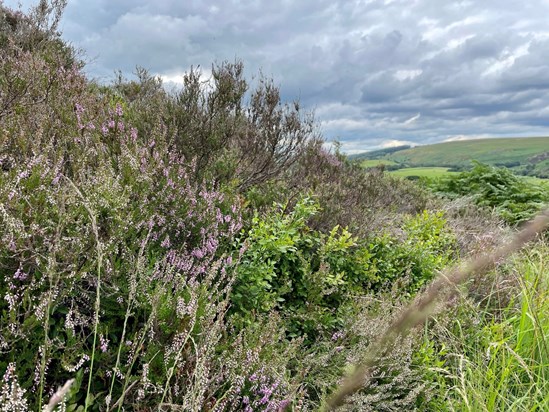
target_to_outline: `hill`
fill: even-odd
[[[547,178],[549,174],[549,137],[532,137],[530,138],[499,138],[449,142],[403,149],[387,153],[381,152],[369,152],[367,157],[363,157],[359,154],[353,158],[372,160],[376,159],[395,163],[402,166],[402,168],[426,166],[433,167],[448,167],[457,170],[461,170],[469,168],[473,159],[484,163],[496,166],[504,166],[512,170],[516,173]],[[378,153],[376,157],[371,156]]]
[[[409,149],[412,147],[409,145],[403,145],[401,146],[387,148],[366,152],[350,155],[348,159],[355,160],[363,160],[378,159],[383,156],[407,149]]]

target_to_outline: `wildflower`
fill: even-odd
[[[344,333],[342,331],[338,331],[334,333],[331,338],[332,341],[336,341],[344,337]]]
[[[168,248],[171,246],[170,238],[169,235],[166,235],[165,239],[162,241],[161,246],[161,247]]]
[[[24,397],[26,390],[22,389],[19,384],[16,373],[16,364],[12,362],[8,364],[5,374],[3,376],[3,384],[0,393],[0,411],[3,412],[14,411],[12,412],[27,411],[28,407],[27,401]]]
[[[291,403],[290,400],[285,399],[281,401],[279,405],[279,410],[282,411],[286,409],[290,404]]]
[[[104,334],[100,334],[100,348],[103,353],[107,352],[108,350],[108,348],[109,340],[102,335]]]
[[[14,273],[13,277],[16,281],[17,280],[23,281],[27,279],[28,275],[20,268],[19,267],[15,273]]]

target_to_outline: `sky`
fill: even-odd
[[[69,0],[61,25],[64,38],[84,52],[88,76],[105,83],[113,82],[115,71],[120,70],[128,77],[140,66],[163,78],[168,86],[181,81],[182,75],[192,67],[200,66],[207,77],[213,63],[242,60],[249,79],[256,78],[260,71],[279,85],[284,101],[300,100],[303,107],[314,112],[326,141],[339,141],[344,152],[351,153],[406,144],[412,145],[488,137],[549,136],[549,0],[355,0],[222,0],[218,1],[176,0]],[[4,5],[17,9],[17,0],[6,0]],[[26,0],[22,2],[23,11],[34,1]]]

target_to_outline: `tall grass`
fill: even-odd
[[[519,286],[519,293],[497,317],[489,310],[476,309],[478,323],[476,333],[468,330],[454,336],[454,346],[448,350],[457,359],[447,371],[451,385],[448,390],[448,409],[454,411],[545,411],[549,409],[549,287],[548,246],[544,245],[515,259],[513,266],[514,271],[513,275]]]

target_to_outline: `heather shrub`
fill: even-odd
[[[443,210],[448,226],[455,235],[458,249],[461,257],[465,257],[469,255],[475,255],[495,247],[504,239],[508,239],[512,233],[512,229],[508,226],[502,218],[497,215],[495,211],[487,209],[477,205],[472,197],[462,197],[449,201],[445,199],[439,199],[430,206],[430,209],[437,210]]]
[[[14,55],[3,54],[2,66],[7,78],[25,82],[26,92],[10,100],[0,121],[2,129],[2,170],[0,174],[0,294],[0,344],[3,353],[0,369],[17,378],[31,409],[38,409],[57,386],[72,378],[77,378],[66,403],[98,409],[116,405],[151,405],[174,402],[194,410],[200,409],[216,395],[213,379],[218,373],[215,350],[223,334],[233,265],[228,254],[233,236],[241,230],[238,201],[212,184],[192,180],[193,166],[170,148],[161,124],[143,140],[126,120],[123,105],[107,96],[94,95],[76,65],[67,70],[59,62],[37,54],[22,54],[16,43],[7,43]],[[47,98],[33,99],[32,92]],[[16,60],[20,69],[11,69]]]
[[[230,258],[223,256],[241,226],[238,207],[212,186],[192,183],[187,174],[188,167],[177,157],[165,151],[161,140],[154,146],[141,146],[135,138],[135,130],[125,124],[121,107],[117,106],[104,121],[80,129],[70,165],[64,164],[54,146],[47,152],[36,155],[2,173],[0,196],[2,228],[0,264],[3,274],[0,286],[2,293],[2,345],[7,354],[0,368],[5,369],[8,361],[16,361],[22,387],[31,390],[29,398],[34,406],[56,385],[86,368],[93,372],[94,380],[86,378],[72,401],[81,404],[87,399],[88,404],[142,400],[145,393],[157,394],[154,402],[176,399],[197,409],[210,385],[209,363],[221,333],[232,278]],[[77,130],[86,113],[86,107],[80,106],[74,115]],[[177,387],[187,387],[193,381],[196,391],[182,393]],[[196,381],[192,370],[201,370],[203,380]],[[135,377],[136,371],[143,369],[143,376]],[[197,359],[194,354],[197,349],[203,352]]]
[[[252,88],[244,78],[243,62],[235,61],[212,66],[210,78],[205,78],[199,69],[193,68],[183,76],[183,86],[178,90],[167,92],[163,89],[161,80],[152,76],[145,69],[137,69],[137,80],[127,80],[120,75],[109,93],[121,97],[128,102],[129,110],[140,135],[149,136],[152,124],[162,123],[169,147],[193,163],[193,175],[197,180],[213,179],[221,183],[231,183],[238,191],[245,191],[254,186],[266,183],[281,176],[285,170],[296,162],[308,143],[319,139],[312,115],[303,112],[298,103],[283,104],[280,97],[280,91],[273,81],[261,76]]]
[[[319,142],[312,142],[296,164],[288,170],[287,180],[289,189],[287,194],[290,198],[309,190],[315,194],[322,205],[322,210],[311,223],[312,227],[327,232],[337,225],[348,228],[352,233],[360,237],[367,237],[374,233],[380,233],[400,223],[403,215],[419,213],[426,208],[429,197],[427,192],[411,182],[395,178],[378,170],[366,170],[351,162],[337,152],[333,153],[326,151]]]

